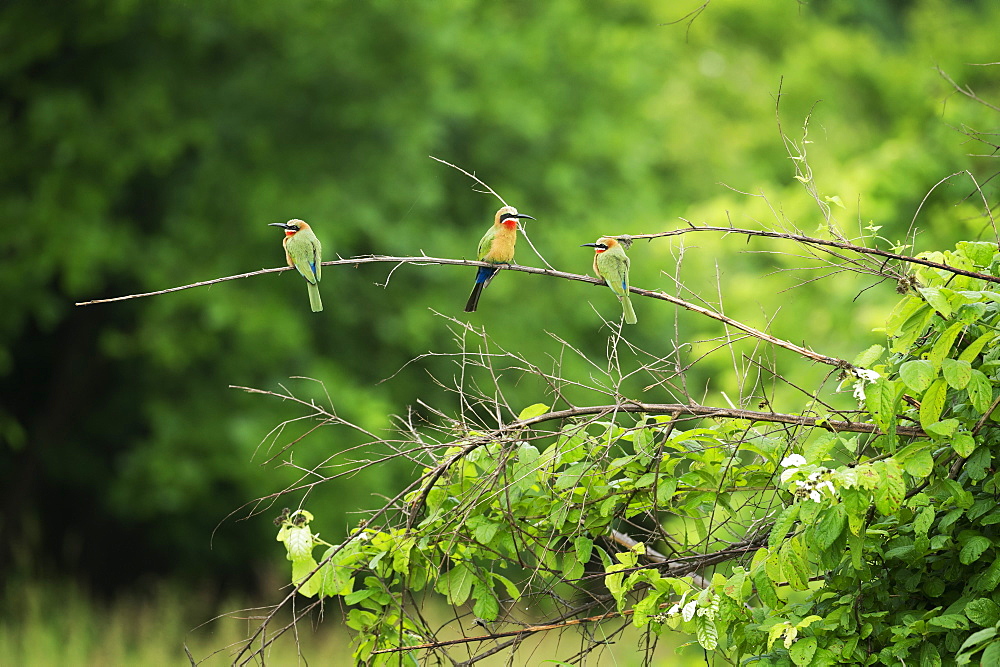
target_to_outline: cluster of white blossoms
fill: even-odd
[[[855,367],[850,371],[858,378],[853,384],[853,396],[862,404],[865,400],[865,388],[867,384],[872,384],[881,377],[878,372],[862,368]]]
[[[830,496],[836,496],[836,489],[828,478],[833,470],[821,467],[811,473],[803,480],[791,480],[791,491],[798,497],[803,498],[807,497],[816,502],[820,502],[823,498],[823,492],[827,491]],[[791,454],[783,459],[781,464],[785,469],[781,474],[780,479],[783,484],[799,472],[799,468],[807,463],[806,459],[800,454]]]

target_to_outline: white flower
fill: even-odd
[[[864,380],[869,384],[873,383],[881,377],[881,376],[878,372],[862,368],[854,368],[854,373],[859,379]]]
[[[853,396],[860,402],[865,401],[865,388],[866,384],[872,384],[881,377],[879,373],[871,370],[860,368],[854,368],[853,373],[857,376],[858,380],[853,384]]]
[[[804,465],[808,462],[805,457],[799,454],[792,454],[787,456],[781,461],[781,465],[787,468],[792,467],[796,467]]]

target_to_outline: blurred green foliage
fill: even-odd
[[[344,2],[338,1],[12,0],[0,8],[0,211],[9,228],[0,240],[0,486],[4,539],[0,569],[80,569],[108,586],[151,573],[246,577],[261,562],[280,560],[268,512],[244,522],[238,507],[295,481],[295,469],[261,465],[269,429],[299,414],[294,408],[228,385],[276,389],[283,383],[299,396],[332,401],[339,415],[380,433],[418,399],[449,411],[457,401],[427,378],[451,373],[447,358],[426,358],[380,385],[419,353],[455,351],[445,315],[458,317],[473,280],[473,269],[405,266],[373,265],[324,271],[324,313],[310,314],[300,278],[288,272],[116,304],[74,307],[76,301],[154,290],[283,264],[279,234],[266,223],[300,217],[313,224],[330,259],[376,252],[470,258],[498,203],[429,154],[474,171],[521,211],[537,217],[527,232],[547,261],[557,268],[586,273],[591,254],[576,246],[606,233],[650,233],[693,223],[784,226],[822,234],[819,210],[798,181],[776,125],[775,98],[780,84],[782,129],[796,139],[811,111],[809,158],[821,196],[837,196],[847,208],[833,208],[849,236],[872,222],[893,242],[919,228],[916,251],[990,234],[969,177],[954,177],[923,199],[939,179],[966,169],[984,183],[992,173],[981,148],[956,129],[990,130],[991,110],[957,94],[934,67],[996,102],[996,68],[970,65],[994,61],[1000,8],[995,2],[832,3],[828,5],[717,0],[689,22],[671,23],[698,7],[639,0],[593,3]],[[631,283],[717,304],[729,315],[828,354],[850,358],[874,341],[863,333],[881,324],[895,295],[889,284],[862,293],[869,281],[847,274],[784,291],[818,273],[775,271],[815,264],[793,256],[742,252],[795,250],[781,243],[700,235],[634,246]],[[606,339],[598,313],[612,319],[619,305],[602,289],[506,272],[491,286],[475,316],[500,343],[549,368],[561,354],[559,336],[602,364]],[[662,356],[678,345],[723,334],[718,324],[636,298],[640,325],[628,333],[635,345]],[[393,488],[392,468],[372,467],[360,475],[326,484],[309,501],[346,513],[379,501],[367,495]],[[727,351],[702,362],[688,380],[711,398],[740,383]],[[294,451],[295,465],[313,466],[354,442],[322,432]],[[512,404],[541,401],[539,386],[510,386]],[[826,370],[790,368],[777,364],[790,378],[814,384]],[[311,426],[294,423],[281,435],[279,446]],[[565,375],[587,372],[582,360],[566,359]],[[522,241],[518,262],[541,262]],[[654,387],[644,398],[670,400]]]

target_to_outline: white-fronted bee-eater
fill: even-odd
[[[269,223],[269,225],[283,228],[286,232],[283,241],[287,264],[295,268],[306,279],[311,310],[315,312],[323,311],[323,307],[318,287],[321,277],[321,260],[322,250],[320,242],[308,224],[298,219],[293,219],[285,223]]]
[[[494,223],[481,239],[478,248],[478,260],[495,264],[508,264],[513,261],[517,234],[518,219],[535,219],[531,216],[518,213],[515,207],[505,206],[496,211]],[[489,284],[499,269],[492,267],[480,267],[477,273],[475,285],[466,305],[465,312],[472,312],[476,311],[482,290]]]
[[[581,247],[595,247],[595,254],[593,267],[597,276],[603,279],[618,298],[622,305],[625,324],[637,324],[637,319],[629,297],[629,286],[628,281],[630,261],[625,251],[626,246],[631,244],[630,240],[623,241],[613,237],[602,237],[595,243],[582,244]]]

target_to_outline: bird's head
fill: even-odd
[[[495,216],[495,224],[508,226],[510,229],[516,228],[517,223],[517,219],[523,218],[535,220],[532,216],[518,213],[516,208],[509,206],[504,206],[498,210]]]
[[[591,247],[595,248],[595,252],[598,254],[602,253],[620,243],[614,237],[601,237],[597,242],[583,244],[579,247]]]
[[[283,228],[285,230],[286,236],[292,236],[300,231],[309,229],[309,225],[300,219],[292,219],[285,223],[269,223],[269,226],[274,226]]]

